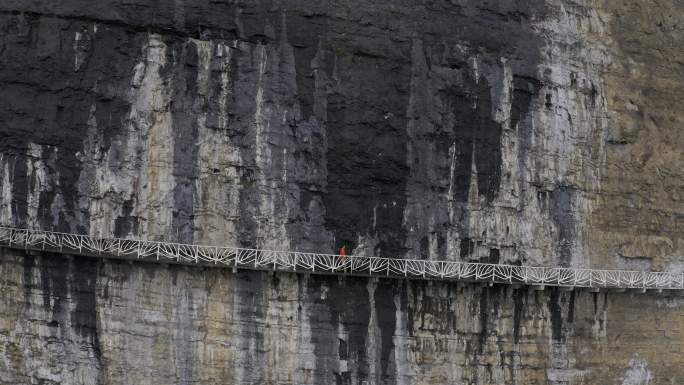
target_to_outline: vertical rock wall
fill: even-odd
[[[326,252],[346,244],[354,253],[385,256],[571,266],[680,269],[682,263],[680,186],[681,64],[681,3],[657,0],[652,6],[623,2],[549,0],[535,3],[512,1],[173,1],[70,0],[55,2],[3,0],[0,6],[0,220],[3,224],[113,236]],[[681,302],[677,296],[545,291],[418,282],[374,281],[152,266],[3,252],[0,261],[0,383],[35,383],[444,384],[664,384],[681,382]]]
[[[683,138],[678,133],[683,124],[684,116],[681,112],[682,89],[682,61],[684,54],[680,48],[684,34],[679,22],[683,6],[678,1],[657,1],[650,5],[626,2],[597,2],[595,13],[602,26],[587,36],[610,55],[611,59],[601,74],[610,123],[605,138],[605,166],[602,172],[601,194],[597,196],[594,213],[589,221],[592,231],[589,244],[598,265],[613,263],[640,268],[682,270],[683,207],[681,203],[682,185],[682,150]]]
[[[0,298],[0,384],[156,384],[367,384],[677,384],[682,378],[681,297],[665,294],[564,292],[556,288],[538,291],[501,285],[490,287],[421,281],[377,280],[281,274],[274,275],[244,271],[234,274],[227,270],[143,264],[46,255],[33,256],[5,251],[2,256],[0,287],[5,295]]]
[[[589,7],[562,3],[421,4],[385,2],[177,4],[173,7],[111,1],[89,6],[74,1],[55,7],[32,3],[4,4],[3,80],[7,85],[2,132],[10,139],[2,145],[5,177],[4,222],[102,235],[132,236],[239,245],[333,251],[343,243],[358,253],[389,256],[581,265],[591,264],[585,233],[597,192],[605,153],[606,111],[600,75],[609,55],[590,44],[586,24],[597,23]]]

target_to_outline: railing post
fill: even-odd
[[[25,249],[28,249],[28,243],[29,231],[27,228],[25,232],[26,233],[25,236]]]
[[[160,258],[160,243],[157,243],[156,254],[156,256],[157,262]]]
[[[560,277],[560,268],[557,268],[557,274],[556,279],[557,285],[560,285],[561,281],[560,283],[561,278]]]
[[[646,273],[642,271],[641,273],[642,277],[642,287],[644,291],[646,288]]]
[[[298,260],[298,252],[297,254],[295,251],[294,256],[293,271],[296,271]]]

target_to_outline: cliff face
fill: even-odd
[[[658,0],[649,5],[614,1],[379,1],[216,1],[70,0],[54,2],[4,0],[0,2],[0,223],[109,236],[324,252],[335,251],[343,242],[357,254],[530,264],[679,270],[682,266],[684,210],[679,200],[684,193],[680,101],[684,98],[682,3]],[[531,292],[496,287],[295,276],[143,265],[4,252],[0,264],[3,295],[0,313],[0,383],[296,383],[653,384],[682,382],[681,299],[662,295]]]
[[[29,256],[5,252],[0,270],[0,378],[1,384],[397,384],[621,384],[625,385],[676,384],[682,382],[682,298],[665,294],[562,292],[556,288],[543,291],[421,281],[379,280],[265,273],[244,271],[234,274],[225,270],[61,257],[53,255]]]

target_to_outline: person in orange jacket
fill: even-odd
[[[338,255],[340,256],[343,263],[346,261],[346,245],[343,245],[339,250]]]

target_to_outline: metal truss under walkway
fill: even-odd
[[[138,260],[151,262],[205,265],[228,268],[323,274],[461,281],[534,286],[538,288],[546,286],[556,286],[569,288],[662,290],[684,290],[684,273],[679,273],[526,266],[462,262],[371,257],[351,255],[347,256],[289,251],[279,251],[231,247],[208,246],[127,239],[100,239],[82,235],[5,227],[0,227],[0,247],[95,257]]]

